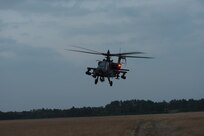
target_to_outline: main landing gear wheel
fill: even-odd
[[[113,84],[112,80],[111,82],[110,80],[110,86],[114,85]]]
[[[108,80],[111,87],[113,84],[113,83],[110,79],[110,77],[108,77]]]
[[[99,83],[98,82],[98,76],[95,80],[95,84]]]

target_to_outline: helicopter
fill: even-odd
[[[95,55],[101,55],[106,57],[102,60],[96,60],[98,61],[98,65],[96,68],[92,67],[87,67],[87,72],[86,70],[85,74],[93,77],[94,79],[95,77],[95,82],[93,83],[97,84],[99,80],[102,82],[106,81],[105,80],[106,77],[111,87],[113,85],[113,81],[111,81],[111,78],[115,78],[118,79],[123,78],[121,79],[126,79],[126,75],[129,70],[130,69],[124,69],[123,70],[122,65],[126,63],[126,58],[141,58],[150,59],[154,57],[137,56],[133,56],[133,55],[138,54],[144,54],[144,52],[130,52],[114,53],[110,53],[109,49],[106,53],[100,52],[90,49],[78,46],[71,46],[78,49],[66,49],[64,50],[75,52],[90,54]],[[114,62],[112,58],[111,60],[111,57],[117,57],[117,62]]]

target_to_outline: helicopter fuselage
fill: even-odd
[[[94,79],[95,77],[95,84],[99,83],[98,82],[98,80],[99,78],[101,82],[105,81],[105,78],[107,78],[109,82],[109,83],[111,87],[113,83],[110,79],[110,78],[114,78],[118,79],[121,77],[122,79],[126,79],[126,73],[130,70],[126,69],[122,69],[122,67],[123,59],[126,63],[126,58],[151,58],[153,57],[137,56],[132,56],[135,54],[143,54],[143,52],[130,52],[114,53],[110,53],[109,49],[107,52],[107,53],[100,52],[82,47],[78,46],[73,46],[73,47],[81,49],[82,50],[70,49],[64,49],[66,50],[76,52],[89,54],[96,55],[101,55],[106,57],[101,61],[98,61],[98,65],[96,68],[88,67],[87,68],[86,74],[92,76]],[[111,60],[111,57],[118,57],[118,61],[117,62],[113,62],[113,60]],[[120,75],[121,74],[123,75]]]
[[[125,73],[126,75],[127,71],[130,71],[127,69],[120,69],[122,68],[122,64],[120,63],[116,63],[111,60],[110,61],[104,60],[98,62],[98,66],[96,68],[92,68],[88,67],[87,70],[86,74],[88,75],[92,75],[92,77],[96,78],[95,80],[95,84],[99,83],[98,82],[99,77],[101,82],[105,81],[105,78],[108,78],[108,80],[111,86],[112,86],[112,81],[110,81],[110,78],[114,78],[119,79],[120,75],[121,72],[122,74],[121,78],[126,79]]]

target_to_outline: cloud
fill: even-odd
[[[197,90],[203,90],[201,82],[203,78],[203,57],[204,52],[203,47],[204,24],[203,7],[204,3],[200,0],[187,0],[183,1],[171,0],[145,0],[125,0],[46,0],[1,0],[0,11],[0,55],[1,75],[0,80],[3,81],[0,87],[4,87],[5,90],[10,90],[14,86],[23,92],[22,94],[32,86],[31,90],[39,89],[41,91],[45,91],[44,96],[41,100],[43,103],[49,89],[53,91],[59,87],[62,91],[62,96],[68,96],[71,94],[77,98],[81,98],[80,94],[86,95],[88,101],[93,94],[93,88],[98,91],[94,95],[94,99],[102,101],[106,96],[110,101],[114,98],[129,98],[135,96],[143,98],[148,98],[145,92],[150,92],[155,91],[164,95],[151,95],[151,97],[156,99],[169,98],[169,96],[182,96],[187,93],[181,91],[179,95],[177,90],[191,90],[196,85],[194,92],[201,93]],[[64,51],[64,48],[70,48],[71,45],[77,45],[104,52],[108,49],[112,52],[125,51],[142,51],[147,52],[149,56],[154,56],[156,59],[150,61],[144,60],[128,60],[131,71],[129,72],[127,81],[115,81],[116,87],[111,89],[112,94],[106,84],[101,84],[101,86],[92,86],[92,80],[83,75],[87,66],[95,66],[95,60],[104,58],[83,54],[77,54]],[[69,90],[79,90],[75,93],[67,90],[67,82],[74,85]],[[196,96],[196,93],[189,93],[188,97]],[[63,104],[64,106],[68,99],[63,97]],[[135,91],[135,84],[138,83],[137,88],[140,92]],[[92,91],[86,94],[83,89]],[[103,90],[108,90],[107,97]],[[171,90],[170,82],[175,91]],[[99,92],[104,95],[103,99],[99,94]],[[15,75],[15,81],[10,79]],[[43,75],[42,81],[38,79]],[[24,82],[28,83],[24,87]],[[36,94],[34,99],[39,96]],[[76,103],[73,99],[72,103]],[[129,85],[129,90],[126,89]],[[36,86],[32,84],[35,82]],[[165,93],[162,91],[166,89]],[[54,96],[48,96],[54,98]]]
[[[108,1],[92,0],[85,1],[81,0],[77,1],[71,0],[68,1],[64,0],[52,0],[50,1],[46,0],[40,1],[22,0],[17,3],[13,2],[10,7],[10,2],[4,0],[1,4],[6,6],[0,10],[1,13],[0,18],[0,37],[12,39],[24,45],[28,46],[44,48],[51,48],[60,52],[63,56],[64,54],[63,48],[69,48],[70,45],[80,45],[89,48],[97,49],[105,51],[109,49],[117,52],[120,48],[125,49],[146,51],[158,55],[162,55],[167,54],[173,51],[178,54],[182,50],[187,47],[195,50],[195,44],[198,48],[203,41],[202,34],[203,36],[203,18],[201,14],[203,10],[199,1],[193,2],[189,0],[185,3],[177,2],[176,0],[170,1],[164,1],[160,0],[152,1],[118,1],[112,0]]]
[[[53,60],[58,59],[60,55],[59,54],[57,51],[52,48],[48,48],[38,47],[28,46],[12,39],[4,38],[0,38],[0,58],[3,59],[13,59],[18,62],[18,61],[22,62],[22,61],[26,62],[27,61],[34,61],[38,62],[45,61],[49,61]]]
[[[1,10],[0,19],[0,37],[12,39],[27,46],[47,48],[52,48],[64,55],[62,50],[65,48],[69,48],[69,46],[75,44],[95,49],[106,51],[107,48],[114,51],[118,51],[120,48],[150,52],[154,54],[162,55],[161,53],[167,54],[171,50],[177,48],[183,48],[197,44],[197,46],[203,42],[202,33],[203,19],[201,15],[203,11],[199,2],[193,2],[189,0],[185,3],[177,2],[176,0],[170,1],[164,1],[160,0],[152,1],[139,1],[135,2],[130,0],[126,1],[110,0],[111,1],[89,0],[85,1],[81,0],[77,1],[73,0],[65,1],[67,0],[42,0],[44,1],[38,0],[34,1],[30,0],[20,0],[19,2],[3,1]]]
[[[16,57],[16,54],[12,52],[0,52],[0,58],[4,58],[8,59],[6,58],[11,59]]]
[[[8,46],[10,45],[8,44],[11,44],[16,43],[12,40],[0,38],[0,46],[1,44],[0,49],[0,59],[14,59],[16,56],[15,51],[14,53],[13,49],[10,50]]]

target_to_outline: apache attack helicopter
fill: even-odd
[[[126,63],[126,58],[142,58],[149,59],[153,57],[137,56],[133,56],[131,55],[138,54],[142,54],[145,52],[130,52],[114,53],[110,53],[109,49],[107,52],[108,53],[104,53],[89,49],[78,46],[72,46],[74,47],[79,49],[64,49],[70,51],[82,53],[84,53],[96,55],[101,55],[106,57],[102,60],[103,61],[98,60],[98,66],[95,68],[91,67],[87,67],[87,69],[86,74],[92,76],[94,79],[95,77],[95,85],[96,83],[97,85],[99,78],[101,82],[104,82],[106,77],[108,80],[111,87],[113,84],[113,83],[110,79],[110,78],[114,78],[118,79],[121,77],[122,79],[126,79],[126,73],[130,70],[128,69],[124,69],[122,68],[122,64]],[[112,57],[118,57],[118,58],[117,62],[115,62],[110,58]]]

